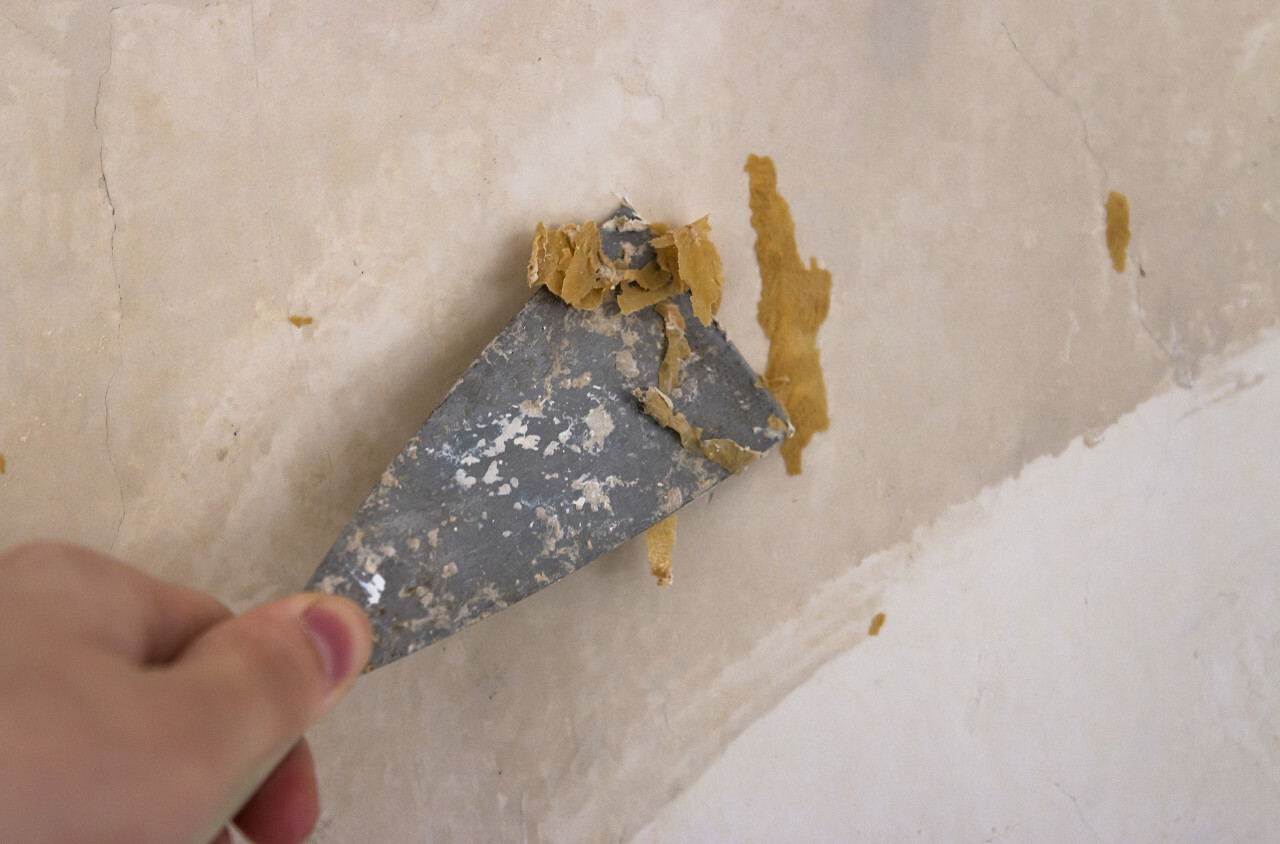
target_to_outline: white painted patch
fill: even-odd
[[[441,572],[441,577],[446,579],[456,575],[458,568],[455,562],[449,562],[442,567]]]
[[[665,512],[674,512],[682,507],[684,503],[684,498],[682,490],[677,487],[673,487],[660,494],[660,499]]]
[[[476,483],[476,478],[468,475],[466,473],[463,469],[458,469],[454,477],[455,482],[463,489],[468,489]]]
[[[353,552],[362,544],[364,535],[363,529],[357,529],[354,533],[347,537],[346,545],[345,547],[347,552]]]
[[[361,543],[355,548],[355,553],[358,565],[362,568],[364,572],[371,575],[376,573],[379,567],[384,560],[384,554],[368,547]]]
[[[482,479],[485,484],[492,484],[496,482],[500,479],[499,472],[499,463],[501,462],[496,460],[491,462],[487,470]]]
[[[320,592],[334,594],[340,585],[347,582],[348,578],[340,575],[326,575],[320,582],[318,586]]]
[[[385,578],[380,574],[374,573],[367,582],[357,578],[356,581],[367,594],[368,604],[373,605],[379,603],[386,584]]]
[[[639,369],[631,349],[623,349],[615,354],[615,364],[619,374],[626,378],[634,378],[639,376]]]
[[[642,219],[618,215],[603,223],[599,227],[602,231],[617,232],[649,232],[649,224]],[[623,245],[631,245],[624,242]]]
[[[539,506],[535,511],[538,518],[542,520],[545,530],[543,535],[544,551],[548,554],[554,553],[558,545],[565,537],[566,533],[559,519],[558,515]]]
[[[586,415],[585,420],[588,430],[588,435],[582,444],[584,449],[591,454],[598,454],[601,450],[605,440],[613,431],[615,427],[613,419],[606,409],[603,404],[595,407]]]
[[[496,424],[500,427],[500,432],[491,445],[481,453],[486,457],[493,457],[506,451],[507,443],[515,438],[527,433],[527,424],[521,416],[506,417],[496,420]]]
[[[610,500],[605,488],[610,485],[607,480],[603,482],[596,478],[584,475],[571,483],[571,488],[583,494],[573,502],[576,509],[580,511],[586,506],[590,506],[592,512],[596,512],[602,507],[612,513]]]

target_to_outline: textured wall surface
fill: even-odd
[[[722,753],[738,734],[826,663],[864,640],[869,616],[909,567],[886,565],[817,621],[805,608],[867,559],[1083,436],[1090,443],[1151,395],[1197,385],[1205,358],[1244,352],[1277,317],[1280,256],[1280,21],[1273,3],[1046,4],[868,0],[795,3],[342,2],[51,2],[0,0],[0,454],[0,542],[52,535],[111,551],[158,575],[209,590],[237,609],[298,589],[397,451],[469,362],[524,301],[523,271],[533,224],[601,217],[625,194],[650,218],[683,223],[709,212],[728,278],[721,321],[753,365],[765,360],[743,163],[750,152],[774,157],[804,256],[815,255],[835,278],[831,315],[820,335],[833,423],[806,452],[806,475],[788,479],[776,455],[682,513],[674,589],[655,589],[637,542],[490,620],[368,677],[314,737],[327,806],[318,841],[477,837],[492,840],[604,840],[632,836]],[[1105,249],[1103,204],[1111,189],[1130,197],[1133,234],[1126,273],[1116,274]]]
[[[1092,448],[1078,439],[1059,457],[1035,460],[1017,478],[1002,482],[828,585],[796,618],[810,631],[839,621],[842,607],[874,583],[889,583],[876,607],[886,616],[877,640],[865,640],[828,663],[746,730],[636,837],[637,842],[902,841],[906,840],[987,842],[1268,841],[1280,817],[1280,621],[1280,523],[1273,517],[1280,490],[1280,338],[1273,333],[1266,342],[1228,360],[1209,361],[1191,389],[1165,392],[1124,417]],[[772,640],[788,648],[787,633]]]

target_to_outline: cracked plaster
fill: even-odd
[[[1019,48],[1013,34],[1005,24],[1000,23],[1013,49],[1049,93],[1065,102],[1071,107],[1079,122],[1082,142],[1093,162],[1101,173],[1099,195],[1105,195],[1111,187],[1109,176],[1106,166],[1094,149],[1090,140],[1089,127],[1078,101],[1068,96],[1051,84]],[[1175,383],[1184,389],[1191,387],[1193,363],[1183,359],[1168,344],[1168,340],[1157,335],[1148,323],[1148,314],[1142,303],[1142,291],[1139,277],[1129,280],[1134,312],[1143,331],[1160,349],[1169,362]]]
[[[93,107],[93,123],[99,137],[99,167],[101,174],[100,185],[111,221],[111,231],[108,245],[112,279],[115,285],[117,294],[116,337],[117,358],[103,392],[103,413],[104,449],[116,483],[120,506],[120,514],[108,551],[113,553],[127,514],[127,505],[111,445],[111,410],[110,403],[111,387],[123,364],[123,348],[120,333],[124,318],[124,300],[116,259],[116,237],[118,233],[115,206],[112,200],[105,162],[105,141],[99,121],[99,113],[102,97],[102,83],[110,72],[114,54],[112,47],[114,36],[114,8],[109,10],[107,31],[108,51],[107,65],[99,77]]]

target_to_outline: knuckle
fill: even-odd
[[[52,540],[39,540],[22,544],[13,548],[0,557],[4,565],[19,568],[44,567],[63,564],[82,553],[81,549],[68,543]]]
[[[30,599],[46,598],[51,595],[80,595],[84,592],[90,552],[76,546],[57,541],[40,541],[21,545],[0,557],[0,567],[3,571],[5,581]]]
[[[315,694],[316,681],[315,658],[302,632],[279,624],[257,626],[244,634],[241,645],[236,652],[237,664],[232,673],[232,687],[228,691],[244,706],[259,712],[272,731],[291,730],[301,718]]]

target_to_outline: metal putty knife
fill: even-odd
[[[369,668],[382,666],[420,649],[547,586],[641,532],[724,480],[728,470],[683,448],[679,436],[644,413],[634,391],[655,385],[666,346],[663,320],[651,307],[623,316],[611,296],[595,311],[575,310],[545,289],[540,289],[480,355],[399,454],[313,574],[305,588],[347,596],[367,610],[376,636]],[[768,424],[769,416],[787,417],[717,324],[705,327],[693,316],[687,295],[678,299],[691,349],[673,405],[709,437],[724,437],[763,453],[786,435]],[[629,267],[638,268],[654,258],[648,228],[624,223],[639,218],[625,205],[601,229],[605,253],[615,262],[630,251]]]

